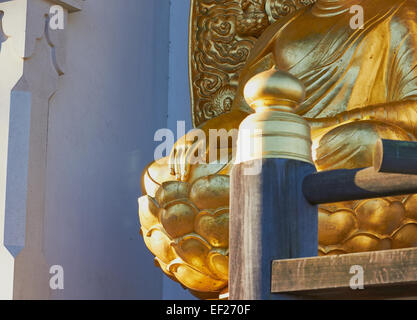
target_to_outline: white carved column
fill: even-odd
[[[44,231],[46,161],[49,102],[58,88],[59,78],[65,74],[65,39],[67,14],[81,10],[81,0],[10,0],[5,2],[0,2],[0,175],[0,298],[31,299],[46,299],[50,296],[49,279],[49,267],[45,260],[43,249]],[[49,14],[51,6],[59,4],[64,8],[64,29],[52,30],[49,26]]]

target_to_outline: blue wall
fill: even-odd
[[[157,143],[153,141],[154,131],[167,126],[168,106],[168,68],[169,4],[167,0],[90,0],[85,2],[83,12],[71,14],[68,27],[66,75],[62,77],[59,90],[51,102],[49,118],[45,243],[45,254],[48,263],[62,265],[65,272],[65,290],[52,292],[53,299],[161,299],[163,287],[162,271],[154,266],[153,257],[145,246],[139,232],[139,224],[137,212],[137,199],[140,194],[140,181],[141,173],[146,164],[153,160],[153,151]]]
[[[168,128],[172,130],[176,133],[177,121],[185,121],[186,131],[192,128],[188,70],[188,30],[189,22],[190,0],[172,0],[170,10],[170,40],[169,63],[168,118]],[[194,297],[185,290],[178,284],[174,282],[167,277],[163,277],[163,299],[193,299]]]

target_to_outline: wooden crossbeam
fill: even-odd
[[[388,140],[383,139],[378,141],[373,156],[373,167],[368,168],[345,170],[334,170],[315,173],[306,177],[303,182],[303,192],[307,200],[311,203],[318,204],[383,197],[417,193],[417,142]]]
[[[417,297],[417,248],[390,250],[320,257],[278,260],[272,261],[271,292],[277,294],[288,294],[307,298],[330,299],[369,299]],[[353,266],[358,266],[363,269],[363,279],[364,289],[351,289],[351,277],[358,276],[357,267]]]
[[[404,141],[388,140],[378,140],[373,157],[373,165],[377,172],[409,174],[417,174],[417,142]]]
[[[312,174],[306,177],[303,182],[303,192],[307,200],[313,204],[319,204],[343,201],[357,200],[417,193],[417,175],[408,174],[388,173],[376,172],[374,168],[370,168],[343,170],[339,170],[325,171]]]

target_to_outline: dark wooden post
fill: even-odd
[[[257,112],[244,120],[239,131],[238,151],[237,160],[231,172],[231,196],[229,259],[229,298],[254,300],[263,299],[282,299],[286,296],[271,294],[271,279],[272,261],[276,259],[294,258],[316,256],[318,251],[318,211],[316,206],[310,204],[305,198],[302,191],[302,182],[306,176],[316,171],[311,157],[311,148],[310,127],[306,121],[292,112],[297,103],[303,99],[304,90],[299,81],[286,73],[270,70],[251,79],[245,89],[245,98]],[[255,147],[252,151],[250,147],[252,143]]]
[[[279,299],[283,296],[271,294],[271,262],[276,259],[297,258],[317,255],[318,241],[317,231],[318,225],[317,208],[309,203],[303,196],[301,184],[305,176],[315,171],[315,167],[311,164],[297,160],[279,159],[266,159],[261,161],[261,172],[256,175],[246,175],[245,171],[248,165],[252,166],[256,160],[235,165],[233,169],[231,181],[231,209],[230,232],[231,240],[229,245],[230,273],[229,281],[230,299]]]

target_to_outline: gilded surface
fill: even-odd
[[[192,105],[192,117],[194,126],[199,126],[211,119],[231,110],[232,105],[237,89],[240,71],[244,66],[256,40],[269,25],[281,17],[285,16],[303,6],[311,4],[314,0],[192,0],[190,26],[190,74]]]
[[[230,165],[195,165],[190,167],[190,174],[187,182],[179,181],[172,181],[172,176],[161,177],[161,172],[165,172],[164,168],[168,167],[168,163],[158,165],[154,164],[147,168],[142,179],[143,189],[147,191],[147,195],[139,198],[139,213],[142,235],[148,248],[156,257],[156,263],[166,275],[178,281],[195,295],[201,298],[218,298],[221,291],[227,288],[228,277],[229,199],[229,177]],[[167,180],[161,183],[156,180]]]
[[[240,125],[235,164],[248,162],[252,160],[272,158],[290,159],[314,164],[312,157],[312,150],[311,129],[309,123],[301,116],[294,113],[297,107],[305,98],[305,89],[301,81],[289,73],[274,68],[262,72],[251,78],[245,86],[244,95],[245,100],[255,112],[244,119]],[[256,165],[250,170],[256,175]],[[248,139],[251,143],[245,143]]]
[[[252,110],[244,101],[244,87],[253,76],[272,67],[289,73],[305,84],[305,98],[295,111],[312,125],[313,159],[318,170],[367,167],[372,165],[373,148],[378,139],[415,140],[417,130],[417,2],[412,0],[319,0],[314,4],[309,1],[259,1],[195,0],[192,8],[190,51],[190,71],[194,125],[206,131],[211,128],[237,128]],[[227,290],[228,177],[230,165],[192,165],[183,162],[185,154],[196,151],[189,144],[177,143],[171,155],[172,164],[154,163],[147,168],[143,177],[143,189],[147,195],[140,200],[140,218],[145,241],[165,273],[203,298],[214,297],[223,290]],[[417,246],[417,195],[346,202],[321,206],[319,211],[319,254],[336,254]],[[350,7],[360,4],[364,13],[364,27],[359,29],[350,27]]]

